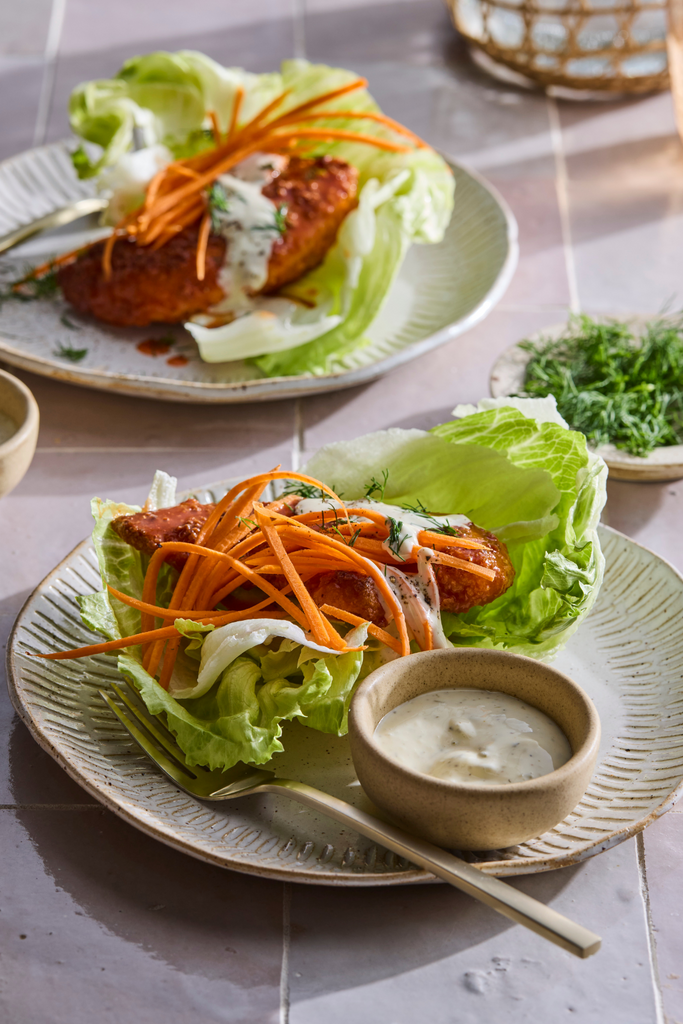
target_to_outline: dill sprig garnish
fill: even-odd
[[[331,502],[333,500],[322,489],[301,481],[294,480],[290,480],[285,482],[282,492],[282,496],[292,495],[296,495],[306,499],[323,499]]]
[[[537,343],[526,341],[519,346],[531,354],[525,373],[524,387],[519,397],[543,397],[553,394],[560,413],[573,429],[583,432],[594,448],[609,443],[636,456],[646,456],[659,446],[681,444],[683,436],[683,318],[654,320],[647,324],[641,336],[636,337],[628,324],[616,321],[598,322],[585,315],[572,317],[565,334],[558,339],[543,339]]]
[[[379,501],[383,501],[385,491],[387,484],[389,472],[387,468],[382,471],[382,480],[380,483],[374,475],[368,484],[365,485],[365,498],[373,498],[375,495],[379,495]]]
[[[88,348],[79,349],[69,346],[60,345],[53,353],[56,356],[60,358],[64,358],[72,362],[80,362],[88,353]]]
[[[460,531],[456,528],[447,523],[442,523],[430,513],[427,510],[422,502],[418,499],[415,505],[405,505],[406,509],[413,512],[426,520],[429,525],[430,532],[456,537],[460,536]]]
[[[217,233],[220,229],[222,219],[220,213],[227,214],[229,211],[229,202],[227,194],[224,188],[218,182],[214,182],[207,191],[207,196],[211,220],[212,230]]]
[[[9,290],[0,295],[0,303],[12,299],[24,302],[41,299],[54,297],[59,290],[56,267],[52,266],[42,276],[35,278],[30,277],[33,268],[27,268],[25,276],[18,280],[10,283]]]
[[[391,517],[386,517],[386,521],[389,527],[389,535],[387,539],[387,544],[390,549],[395,555],[395,556],[405,562],[405,560],[400,554],[400,548],[403,542],[407,537],[408,533],[402,533],[404,526],[403,522],[396,520]]]

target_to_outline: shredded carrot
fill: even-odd
[[[491,581],[495,580],[496,576],[496,572],[481,565],[440,552],[435,552],[431,560],[432,562],[442,564],[463,570],[483,577]]]
[[[367,111],[335,110],[333,111],[321,111],[297,117],[297,120],[308,121],[322,119],[335,119],[356,120],[360,119],[371,120],[390,128],[394,131],[411,139],[420,148],[427,148],[427,144],[417,135],[398,122],[387,116],[378,112]]]
[[[327,645],[330,641],[339,649],[343,649],[345,645],[340,635],[334,631],[334,635],[330,635],[326,627],[315,603],[301,581],[277,533],[271,526],[262,506],[256,504],[255,509],[256,517],[263,533],[296,597],[307,619],[316,642],[322,645]]]
[[[102,262],[104,276],[106,280],[110,280],[112,273],[112,258],[114,246],[118,236],[115,229],[107,239],[104,248]]]
[[[244,96],[244,90],[243,86],[239,85],[236,90],[230,122],[226,137],[228,140],[235,132],[237,127],[237,123]]]
[[[54,652],[36,656],[48,660],[67,660],[96,655],[133,646],[143,645],[152,641],[172,639],[181,635],[173,625],[135,635],[71,650]],[[200,620],[202,624],[212,624],[216,627],[252,617],[253,609],[249,609],[245,611],[225,613],[208,621]],[[264,617],[280,617],[276,611],[269,613],[264,613]]]
[[[217,146],[221,143],[221,134],[217,116],[216,112],[212,110],[207,113],[211,121],[214,140]]]
[[[326,604],[323,604],[319,609],[331,617],[356,626],[367,625],[369,634],[375,637],[388,646],[398,654],[401,654],[401,644],[397,639],[387,632],[370,621],[340,608]]]
[[[146,613],[153,618],[178,619],[176,618],[198,619],[207,618],[213,616],[223,617],[227,612],[211,609],[198,610],[192,609],[172,609],[148,603],[137,599],[123,593],[108,584],[107,589],[115,598],[131,607]]]
[[[316,128],[297,128],[295,136],[297,140],[303,138],[318,139],[322,141],[331,142],[338,140],[356,142],[375,146],[377,148],[394,152],[408,152],[410,147],[374,136],[367,136],[360,133],[340,129]],[[274,131],[268,138],[276,143],[281,140],[286,140],[291,137],[291,133]]]
[[[420,531],[418,534],[418,541],[425,546],[431,545],[438,546],[458,547],[464,549],[470,549],[479,550],[487,548],[485,543],[474,539],[443,534],[430,531]]]
[[[200,281],[204,280],[205,274],[206,258],[206,254],[211,224],[211,215],[207,210],[202,220],[199,232],[198,240],[196,264],[197,277]]]

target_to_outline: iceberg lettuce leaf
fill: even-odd
[[[346,217],[337,240],[320,265],[287,288],[295,302],[255,297],[253,311],[223,326],[207,327],[200,321],[186,325],[197,341],[203,359],[214,363],[251,357],[264,375],[325,374],[342,368],[349,352],[369,343],[366,333],[384,303],[411,243],[431,243],[441,241],[453,208],[454,178],[446,162],[430,147],[412,148],[405,152],[387,152],[363,143],[342,140],[319,142],[312,155],[328,154],[351,163],[359,172],[359,206]],[[211,144],[206,135],[209,111],[215,113],[222,131],[229,125],[238,93],[244,91],[240,119],[251,119],[278,95],[286,94],[277,114],[355,80],[354,72],[297,60],[284,61],[280,73],[255,75],[238,68],[226,68],[194,50],[174,53],[158,52],[130,59],[113,79],[88,82],[74,90],[70,104],[71,127],[81,138],[102,148],[101,158],[93,162],[82,147],[74,158],[81,176],[93,176],[108,168],[101,185],[131,178],[132,168],[117,176],[116,165],[128,161],[141,137],[150,157],[135,161],[136,175],[144,165],[153,173],[155,153],[165,146],[176,158],[189,156]],[[364,87],[329,102],[328,108],[373,113],[380,109]],[[112,197],[112,209],[127,213],[132,197],[146,184],[135,177],[134,187],[128,182],[129,195]],[[387,127],[371,119],[361,122],[363,134],[395,137]],[[335,128],[359,131],[359,121],[344,117],[334,120]]]
[[[481,411],[471,408],[463,418],[434,428],[429,434],[416,430],[389,430],[326,446],[308,462],[304,471],[330,485],[346,500],[363,497],[372,477],[388,472],[383,501],[405,507],[419,501],[434,514],[465,514],[478,525],[498,533],[505,540],[516,573],[512,587],[495,601],[460,615],[442,613],[444,629],[451,642],[468,646],[498,647],[537,657],[552,656],[566,641],[592,606],[601,584],[604,563],[596,530],[605,499],[606,467],[602,460],[588,451],[584,435],[568,429],[551,416],[533,417],[533,407],[525,406],[526,416],[512,400]]]

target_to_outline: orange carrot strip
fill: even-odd
[[[69,660],[98,654],[144,644],[152,641],[168,639],[182,635],[173,625],[135,635],[71,650],[38,655],[38,657],[48,660]],[[252,617],[254,608],[243,611],[226,613],[209,621],[202,621],[202,624],[213,624],[217,627],[235,621],[240,621]],[[277,611],[263,617],[279,617]]]
[[[216,112],[213,110],[208,111],[208,115],[211,121],[213,134],[216,145],[219,145],[221,141],[221,136],[220,129]]]
[[[381,149],[393,152],[410,152],[410,147],[374,136],[367,136],[360,133],[339,129],[313,129],[305,128],[301,129],[297,127],[294,137],[297,139],[304,138],[318,139],[322,141],[333,142],[337,140],[355,142],[371,145]],[[274,131],[267,138],[276,142],[292,137],[292,132],[284,132]]]
[[[238,559],[227,553],[220,553],[208,548],[202,548],[197,545],[183,542],[165,542],[161,547],[174,551],[182,551],[223,561],[239,571],[245,578],[257,584],[261,590],[268,594],[301,625],[306,628],[308,624],[305,617],[299,608],[283,596],[281,592],[259,576],[245,564]]]
[[[320,95],[310,100],[300,104],[286,112],[280,117],[288,117],[294,114],[300,114],[308,110],[313,108],[323,102],[326,102],[348,93],[367,86],[368,82],[365,78],[360,77],[343,86]],[[270,126],[277,124],[279,119],[274,120]]]
[[[326,604],[322,604],[321,610],[331,617],[358,626],[367,624],[368,628],[368,633],[381,641],[388,646],[398,654],[401,654],[401,646],[399,641],[390,634],[373,623],[345,610]]]
[[[237,87],[230,122],[227,133],[226,138],[230,138],[235,132],[237,127],[237,123],[244,96],[244,89],[241,85]]]
[[[483,577],[491,581],[495,579],[496,575],[495,571],[479,565],[475,563],[439,552],[435,552],[431,560],[433,563],[437,563],[458,568]]]
[[[108,238],[105,244],[103,252],[102,263],[103,273],[106,280],[110,280],[112,273],[112,260],[113,250],[117,237],[117,232],[115,229]]]
[[[21,285],[28,283],[33,280],[37,280],[51,272],[57,267],[75,261],[80,254],[97,244],[97,240],[84,246],[78,248],[56,257],[34,268],[20,280],[14,283],[12,287],[14,291],[18,290]]]
[[[180,618],[197,619],[215,616],[223,616],[227,612],[214,609],[197,610],[193,609],[171,609],[139,600],[123,593],[108,584],[107,588],[119,601],[148,614],[152,618],[164,618],[171,619]]]
[[[317,533],[311,530],[305,525],[297,523],[292,519],[286,519],[286,524],[283,528],[283,533],[287,534],[289,530],[301,533],[301,543],[305,546],[310,546],[317,541],[324,540],[325,545],[344,553],[348,559],[365,570],[365,574],[371,577],[382,594],[393,614],[399,631],[403,655],[408,655],[410,651],[409,642],[404,614],[400,603],[387,583],[383,574],[371,560],[355,552],[353,548],[326,535]]]
[[[425,546],[439,545],[442,546],[454,546],[466,549],[471,549],[480,550],[486,548],[486,543],[468,538],[447,535],[426,530],[418,532],[418,540]]]
[[[429,148],[427,144],[418,136],[410,130],[395,120],[381,113],[369,111],[335,110],[333,111],[318,111],[314,113],[298,117],[297,120],[307,121],[321,119],[359,119],[372,120],[408,137],[417,144],[418,148]],[[280,124],[289,122],[280,120]]]
[[[255,504],[255,514],[260,527],[277,561],[281,565],[283,572],[295,595],[310,625],[310,629],[318,644],[327,645],[330,639],[339,650],[345,647],[342,637],[337,633],[332,637],[326,627],[315,603],[301,581],[277,532],[273,529],[266,516],[262,505]]]
[[[211,215],[207,210],[202,220],[199,232],[197,249],[196,268],[198,280],[203,281],[205,276],[206,254],[211,224]]]

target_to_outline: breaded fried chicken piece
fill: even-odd
[[[154,322],[178,323],[217,304],[225,297],[218,282],[219,272],[226,258],[226,240],[220,235],[209,235],[204,281],[197,279],[196,258],[199,226],[198,222],[181,231],[159,249],[139,246],[132,240],[118,239],[113,248],[111,277],[106,281],[102,267],[104,241],[88,249],[78,260],[58,270],[58,281],[66,300],[80,312],[118,326],[144,326]],[[263,293],[272,293],[300,277],[319,264],[334,242],[343,219],[356,204],[358,171],[344,162],[325,156],[314,159],[291,157],[280,172],[262,189],[263,193],[285,217],[286,230],[273,246]]]
[[[350,210],[356,206],[358,170],[343,161],[325,155],[314,160],[291,156],[286,168],[264,187],[263,192],[278,208],[286,207],[286,231],[273,247],[269,263],[267,282],[262,290],[265,295],[274,292],[302,276],[321,262],[335,241],[340,225]]]
[[[488,604],[505,592],[512,584],[515,573],[505,545],[492,534],[471,524],[464,528],[458,528],[460,535],[482,540],[487,546],[482,549],[470,549],[457,546],[457,539],[453,538],[453,545],[443,549],[444,553],[494,570],[497,576],[492,581],[458,568],[436,563],[433,567],[439,591],[441,610],[459,613],[465,612],[473,607]]]
[[[371,578],[352,571],[339,570],[325,573],[315,578],[306,586],[318,607],[327,604],[359,616],[379,626],[386,625],[387,620],[374,583]]]
[[[75,261],[59,270],[58,281],[66,300],[79,311],[118,326],[144,326],[154,322],[174,323],[180,322],[218,302],[223,298],[223,290],[218,284],[218,275],[225,256],[226,242],[222,237],[211,235],[207,247],[205,279],[200,282],[196,276],[196,255],[199,225],[195,224],[183,230],[159,250],[138,246],[133,240],[121,239],[114,245],[112,257],[112,277],[106,281],[102,267],[104,242],[96,244]]]

